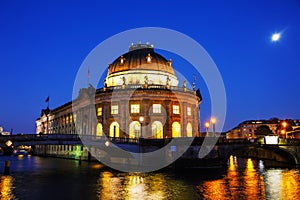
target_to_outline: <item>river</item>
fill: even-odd
[[[291,199],[295,200],[300,199],[300,174],[298,169],[288,168],[274,168],[266,167],[264,161],[238,158],[231,156],[228,162],[228,167],[221,169],[203,169],[196,172],[182,173],[175,173],[170,169],[166,169],[158,172],[146,173],[126,173],[115,171],[95,162],[83,162],[80,166],[77,160],[72,160],[53,158],[45,158],[33,156],[12,156],[10,157],[0,156],[0,199],[23,199],[33,200],[62,199],[66,200],[71,199],[101,199],[105,200],[112,199],[128,199],[141,200],[145,199],[149,200],[166,199],[186,200],[193,199],[209,199],[213,200],[236,199]],[[10,175],[3,175],[5,160],[10,160],[11,164]]]

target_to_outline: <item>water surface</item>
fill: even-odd
[[[32,156],[6,157],[1,156],[0,159],[0,199],[40,199],[44,200],[51,199],[82,199],[86,200],[91,199],[136,199],[140,200],[147,199],[177,199],[181,200],[190,199],[271,199],[291,199],[295,200],[300,199],[300,179],[299,170],[290,168],[267,168],[265,162],[249,159],[243,159],[234,157],[230,157],[227,167],[220,169],[204,169],[196,171],[183,173],[176,173],[171,169],[150,173],[125,173],[112,170],[98,163],[92,162],[83,162],[80,166],[77,160],[72,160],[53,158],[45,158]],[[11,160],[11,175],[3,175],[5,160]]]

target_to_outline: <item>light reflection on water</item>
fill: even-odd
[[[0,183],[0,199],[2,200],[15,199],[15,197],[12,192],[13,188],[13,178],[10,176],[4,175],[6,176],[1,176]]]
[[[300,189],[300,180],[299,170],[295,169],[277,168],[266,168],[263,161],[258,161],[250,159],[242,159],[231,156],[228,162],[228,166],[224,172],[217,170],[202,170],[196,173],[176,174],[167,171],[150,173],[123,173],[111,170],[98,163],[90,163],[84,162],[79,166],[77,161],[51,158],[27,157],[0,157],[0,174],[3,172],[4,161],[10,158],[12,167],[10,176],[0,175],[0,199],[81,199],[136,199],[140,200],[147,199],[214,199],[212,200],[225,199],[291,199],[295,200],[300,199],[299,193]]]
[[[271,199],[269,200],[278,199],[291,199],[295,200],[300,199],[299,188],[300,190],[300,179],[299,170],[293,169],[265,169],[264,166],[263,161],[257,161],[250,159],[240,159],[237,161],[236,157],[231,156],[229,160],[227,174],[222,179],[205,181],[200,184],[197,187],[202,194],[202,199],[251,199],[255,200],[258,199]]]

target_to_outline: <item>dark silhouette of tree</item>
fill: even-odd
[[[255,134],[258,135],[266,136],[267,135],[273,135],[273,133],[270,129],[269,126],[265,125],[260,125],[262,126],[257,127],[255,131]]]

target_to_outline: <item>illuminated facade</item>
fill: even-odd
[[[148,44],[130,45],[129,52],[122,55],[108,65],[108,73],[104,83],[104,87],[97,90],[91,86],[81,89],[77,98],[73,103],[77,107],[76,111],[72,111],[72,101],[52,110],[46,109],[42,111],[41,115],[36,121],[36,134],[43,134],[47,133],[51,134],[62,133],[101,136],[105,134],[110,137],[133,138],[138,138],[142,137],[148,139],[199,136],[199,116],[201,99],[200,90],[190,89],[186,88],[186,81],[182,82],[182,86],[178,86],[179,82],[173,69],[171,60],[167,60],[162,56],[154,51],[153,46]],[[91,94],[95,94],[95,99],[90,99]],[[93,109],[97,113],[92,113]],[[87,120],[97,118],[94,120]]]
[[[273,133],[273,134],[277,134],[278,124],[279,124],[278,121],[268,120],[249,120],[241,123],[235,128],[226,133],[226,138],[229,139],[246,139],[257,138],[257,136],[255,132],[257,128],[258,127],[264,125],[268,126]]]

